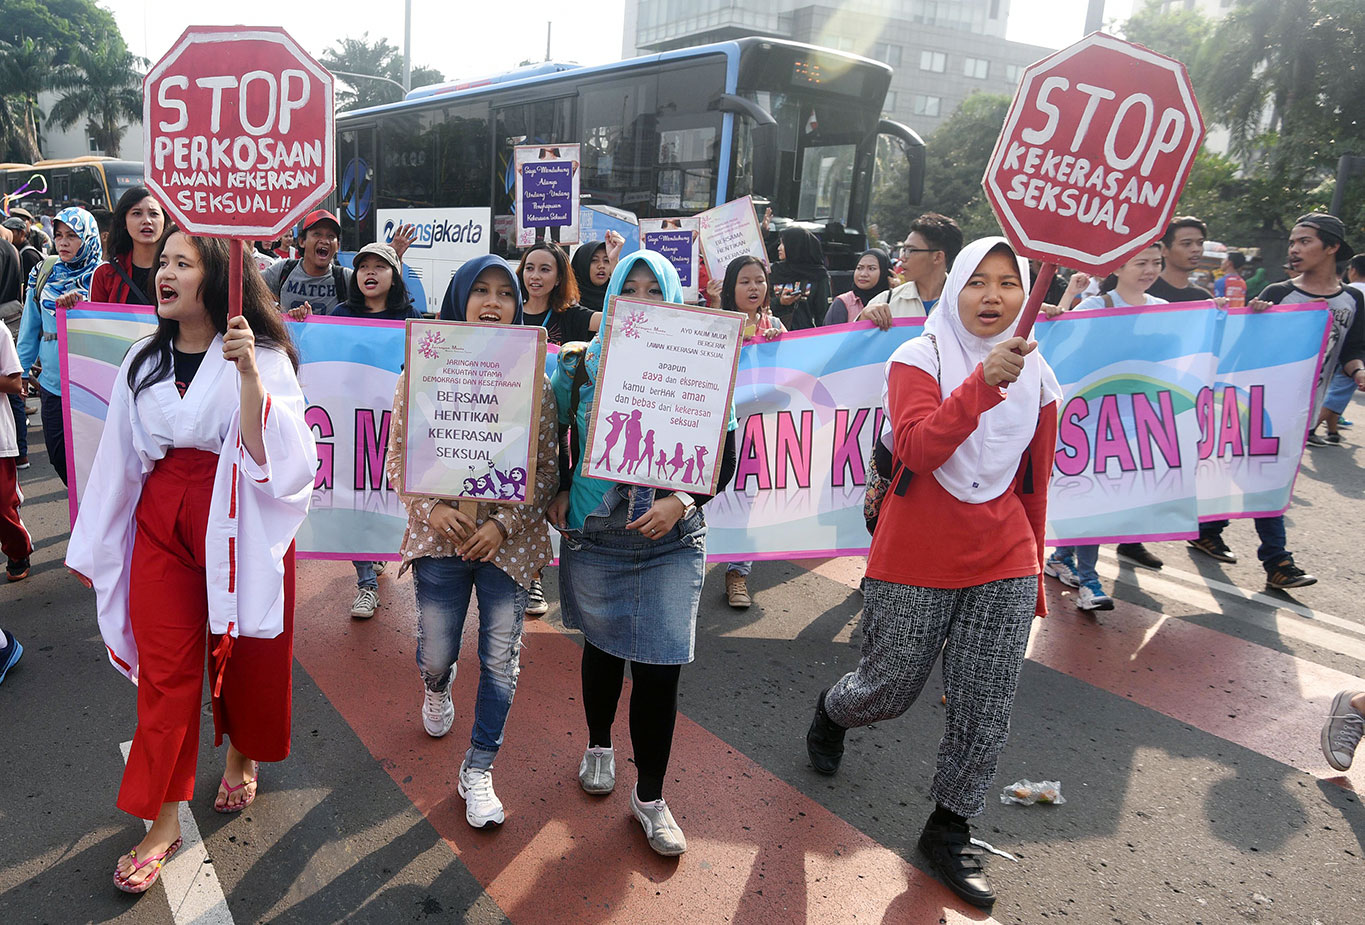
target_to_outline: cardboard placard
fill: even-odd
[[[668,260],[678,272],[686,301],[697,300],[699,292],[698,265],[699,253],[699,220],[695,217],[640,220],[640,230],[644,248],[658,252]]]
[[[701,213],[697,216],[702,254],[711,278],[723,278],[729,263],[739,257],[749,255],[757,257],[767,265],[768,261],[762,230],[750,197],[746,196]]]
[[[726,430],[729,422],[744,318],[736,313],[682,305],[614,297],[603,319],[601,354],[582,470],[587,476],[631,484],[706,494],[716,493]]]
[[[537,327],[409,319],[405,351],[407,407],[405,422],[404,493],[450,499],[514,504],[532,501],[546,350],[545,330]]]
[[[562,244],[573,244],[579,241],[580,148],[578,144],[518,146],[514,147],[516,240],[519,247],[529,247],[539,239],[548,238]]]
[[[582,206],[580,210],[580,245],[591,242],[604,242],[608,231],[614,231],[622,236],[625,241],[619,256],[623,257],[640,249],[640,222],[634,213],[608,206],[595,204]]]

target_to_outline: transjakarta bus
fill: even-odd
[[[885,64],[832,50],[770,39],[745,38],[590,67],[547,63],[480,80],[449,83],[412,90],[402,102],[337,115],[337,172],[343,250],[352,251],[377,238],[375,214],[378,209],[489,207],[495,217],[512,215],[510,164],[516,144],[580,143],[582,203],[612,206],[645,217],[688,216],[747,194],[774,211],[776,230],[792,221],[823,236],[832,269],[849,272],[863,247],[878,136],[889,136],[910,160],[906,210],[921,198],[924,144],[911,129],[880,117],[892,70]]]

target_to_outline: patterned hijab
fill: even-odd
[[[53,222],[66,225],[79,236],[82,242],[80,249],[70,263],[58,260],[49,274],[42,291],[35,298],[44,310],[55,312],[57,298],[71,292],[81,292],[88,295],[94,273],[101,261],[101,246],[97,222],[89,212],[77,207],[70,207],[60,211]],[[41,269],[40,264],[31,271],[28,283],[30,289],[35,286]]]

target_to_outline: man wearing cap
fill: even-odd
[[[963,244],[963,233],[953,219],[937,213],[927,213],[918,217],[911,225],[910,233],[899,246],[902,273],[907,282],[872,299],[855,320],[872,320],[881,330],[888,330],[894,318],[925,317],[936,305],[946,281],[947,273]]]
[[[263,277],[276,298],[281,310],[302,318],[310,312],[327,314],[345,299],[351,270],[334,264],[333,260],[339,249],[340,224],[333,214],[325,210],[315,210],[306,217],[303,224],[299,258],[279,261],[264,272]]]
[[[1289,269],[1297,275],[1284,282],[1267,286],[1249,306],[1259,312],[1273,305],[1325,301],[1332,315],[1320,378],[1315,391],[1312,413],[1315,419],[1335,370],[1339,368],[1355,382],[1356,388],[1365,392],[1365,296],[1355,288],[1343,286],[1336,270],[1338,256],[1348,254],[1343,223],[1337,217],[1323,213],[1310,213],[1299,218],[1289,234]],[[1267,571],[1267,588],[1280,590],[1313,585],[1317,579],[1298,568],[1286,547],[1287,539],[1283,515],[1254,519],[1260,542],[1258,557]],[[1236,557],[1220,536],[1228,520],[1202,524],[1199,539],[1189,541],[1191,546],[1222,562],[1236,562]]]

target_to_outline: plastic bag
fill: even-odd
[[[1032,781],[1024,779],[1005,787],[1000,797],[1002,803],[1015,803],[1025,805],[1031,805],[1035,803],[1055,804],[1060,805],[1066,802],[1061,793],[1061,781]]]

